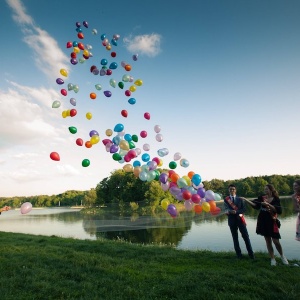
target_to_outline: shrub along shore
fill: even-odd
[[[238,260],[233,252],[190,251],[184,250],[179,250],[167,245],[148,245],[134,244],[122,241],[112,241],[101,239],[95,241],[21,234],[0,232],[0,294],[1,300],[42,299],[141,299],[222,299],[300,299],[300,267],[293,266],[297,261],[291,261],[289,266],[282,265],[279,261],[277,267],[271,267],[269,256],[265,253],[256,253],[256,259],[252,260],[246,257]]]

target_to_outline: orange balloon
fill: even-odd
[[[200,214],[202,211],[202,207],[201,206],[197,204],[198,205],[194,205],[194,209],[195,213]]]
[[[90,141],[86,141],[85,144],[86,149],[87,148],[91,148],[92,147],[92,143]]]
[[[214,211],[216,208],[217,207],[215,201],[211,200],[213,201],[210,201],[208,202],[210,206],[210,211]]]
[[[90,93],[90,98],[94,100],[94,98],[95,100],[97,96],[96,93]]]
[[[131,67],[128,63],[127,65],[124,66],[126,67],[124,67],[126,71],[131,71]]]
[[[177,173],[175,173],[175,172],[171,174],[170,178],[172,182],[176,183],[177,181],[180,177]]]
[[[192,178],[195,173],[196,172],[191,171],[189,173],[188,171],[188,176],[191,180]]]

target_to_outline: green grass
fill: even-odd
[[[300,267],[292,266],[295,261],[291,261],[291,266],[282,265],[278,259],[278,266],[270,267],[270,259],[266,253],[257,253],[254,261],[247,258],[237,260],[234,253],[228,252],[192,251],[178,250],[169,246],[132,244],[124,241],[115,241],[99,240],[95,241],[70,239],[0,232],[0,300],[43,299],[109,299],[113,300],[122,299],[236,299],[300,299]]]

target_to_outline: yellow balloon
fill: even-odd
[[[87,114],[86,112],[86,118],[89,120],[93,119],[92,118],[92,113],[88,112]]]
[[[138,79],[133,83],[138,86],[142,86],[143,82],[141,79]]]
[[[86,48],[83,52],[83,55],[87,57],[89,57],[89,53],[90,54],[88,50]]]
[[[210,206],[208,202],[204,202],[202,205],[202,207],[203,211],[208,212],[210,211]]]
[[[133,166],[131,164],[127,164],[123,166],[123,170],[126,172],[132,172],[133,170]]]
[[[90,140],[90,141],[92,145],[96,144],[100,141],[100,137],[97,135],[93,135]]]
[[[81,50],[77,47],[74,47],[73,50],[73,52],[77,53],[76,54],[80,53]]]
[[[66,112],[68,117],[69,115],[70,117],[70,110],[68,110]]]
[[[184,178],[188,186],[191,186],[191,179],[187,176],[186,175],[181,177]]]
[[[68,75],[68,74],[67,70],[63,69],[61,69],[60,72],[61,75],[67,77]]]
[[[65,118],[67,117],[67,111],[62,111],[62,117]]]
[[[163,209],[167,210],[167,208],[170,203],[168,199],[164,199],[161,201],[161,205]]]
[[[106,46],[106,48],[108,51],[112,49],[110,48],[112,48],[110,44]]]
[[[158,165],[160,168],[163,164],[163,160],[161,159],[159,159],[159,163]]]
[[[136,90],[136,86],[133,86],[133,85],[129,87],[129,89],[131,92],[135,92]]]
[[[113,133],[114,132],[110,129],[107,129],[105,132],[105,133],[108,137],[112,135]]]
[[[120,149],[125,150],[129,150],[129,143],[125,140],[121,140],[119,144]]]

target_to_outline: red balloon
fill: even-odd
[[[55,161],[60,161],[60,157],[58,153],[56,152],[51,152],[50,154],[50,158]]]
[[[218,207],[217,207],[212,211],[210,211],[210,214],[213,215],[218,215],[221,211],[222,210]]]
[[[78,48],[82,50],[84,50],[84,45],[82,43],[78,43]]]
[[[61,93],[63,96],[67,96],[67,91],[65,89],[61,89]]]
[[[69,41],[70,42],[67,42],[66,46],[67,48],[71,48],[73,45],[73,43]]]
[[[128,114],[127,110],[123,110],[122,109],[121,114],[123,117],[127,118]]]
[[[111,56],[114,57],[116,57],[116,52],[111,52]]]
[[[70,54],[71,58],[76,58],[77,56],[78,55],[74,52],[73,52]]]
[[[75,109],[71,109],[70,112],[70,116],[72,117],[76,116],[77,112],[77,110]]]
[[[125,93],[126,96],[130,96],[131,94],[132,93],[128,90],[126,90]]]
[[[83,140],[81,138],[77,138],[79,139],[76,139],[76,143],[78,146],[82,146],[83,144]]]
[[[146,112],[144,114],[144,118],[148,120],[150,120],[150,113]]]
[[[84,34],[81,32],[77,34],[77,35],[79,39],[83,39],[84,38]]]

